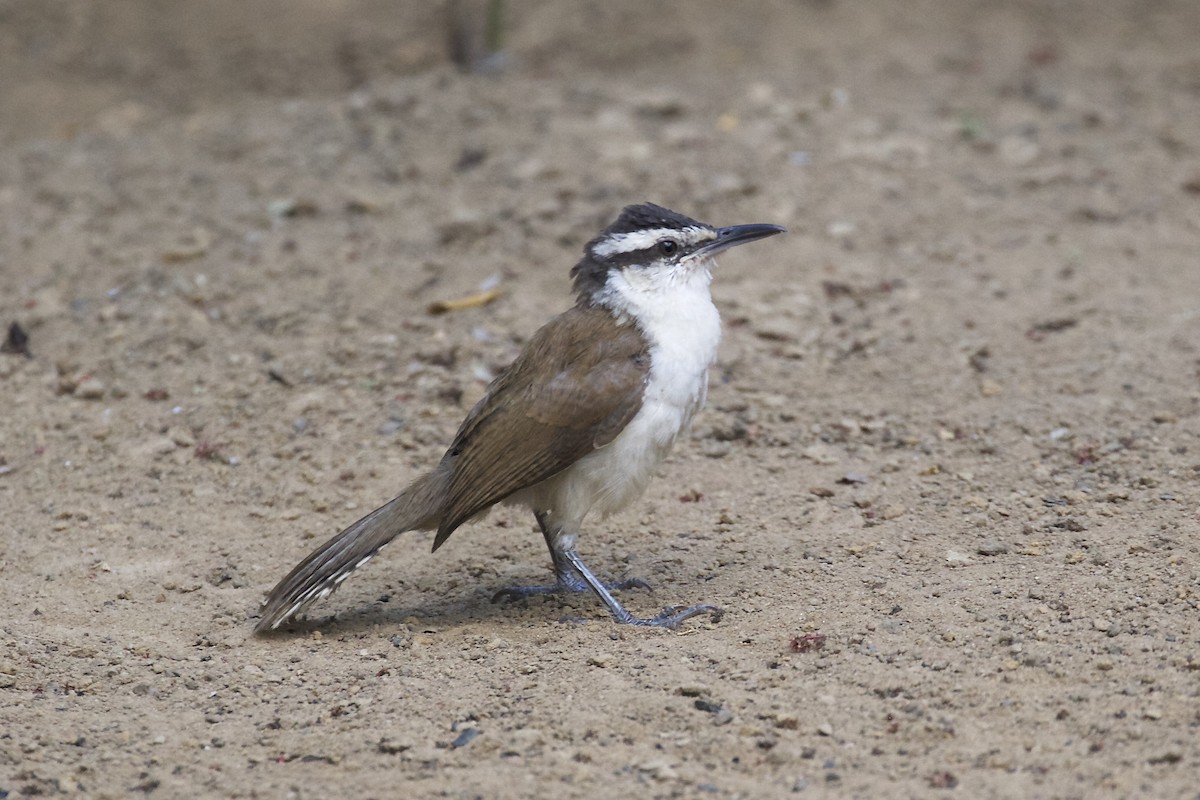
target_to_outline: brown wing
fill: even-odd
[[[467,417],[443,460],[450,462],[453,476],[434,545],[435,550],[466,520],[515,492],[557,474],[588,453],[611,442],[639,410],[650,363],[646,341],[633,325],[618,325],[608,311],[576,307],[555,318],[537,331],[514,363],[492,383],[486,395]]]

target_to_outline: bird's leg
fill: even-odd
[[[646,626],[663,627],[674,630],[684,621],[696,615],[707,613],[711,614],[715,620],[719,620],[723,613],[719,608],[710,604],[700,604],[685,608],[667,607],[654,618],[639,618],[624,609],[604,584],[595,577],[586,566],[572,547],[563,550],[563,557],[584,580],[606,605],[618,623]]]
[[[493,597],[493,602],[520,598],[539,594],[588,591],[593,588],[589,583],[583,580],[564,555],[564,549],[561,544],[562,536],[561,530],[549,521],[547,512],[535,512],[535,516],[551,554],[556,580],[555,584],[547,586],[511,587],[498,591]],[[622,590],[636,588],[651,590],[650,585],[642,579],[637,577],[602,585],[608,590]]]
[[[519,596],[548,591],[579,591],[590,588],[604,603],[618,623],[676,629],[684,621],[696,615],[708,613],[718,620],[722,614],[721,609],[709,604],[700,604],[686,608],[666,608],[654,618],[639,618],[627,611],[612,594],[613,589],[630,588],[634,586],[649,587],[643,580],[634,578],[617,584],[607,584],[599,580],[582,561],[575,550],[574,537],[564,535],[560,527],[550,522],[545,512],[538,512],[536,516],[551,552],[557,579],[557,586],[522,588],[504,590],[496,595],[495,600],[503,596]]]

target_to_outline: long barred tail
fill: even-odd
[[[346,528],[311,553],[274,587],[267,600],[255,629],[259,633],[270,631],[303,611],[312,603],[328,596],[347,578],[364,565],[384,546],[406,530],[436,528],[449,477],[448,471],[436,469],[416,481],[397,497]]]

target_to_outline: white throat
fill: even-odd
[[[719,315],[709,291],[713,261],[709,259],[686,261],[670,269],[629,269],[611,272],[600,298],[601,302],[617,314],[634,322],[646,337],[650,345],[651,367],[646,390],[646,403],[660,403],[680,413],[680,418],[656,431],[656,438],[661,437],[673,439],[689,422],[706,398],[708,369],[715,359],[721,335]]]
[[[610,273],[598,300],[620,317],[633,321],[649,340],[652,366],[647,389],[648,398],[652,389],[662,393],[663,400],[693,407],[687,418],[703,403],[707,382],[707,369],[715,359],[721,334],[719,315],[709,292],[713,259],[689,260],[668,269],[627,269]]]

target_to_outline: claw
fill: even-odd
[[[719,622],[723,616],[723,610],[710,604],[700,604],[686,608],[672,607],[667,607],[654,618],[644,619],[631,616],[625,619],[616,619],[620,623],[644,626],[661,627],[671,630],[675,630],[686,620],[694,616],[706,613],[711,615],[714,622]]]

